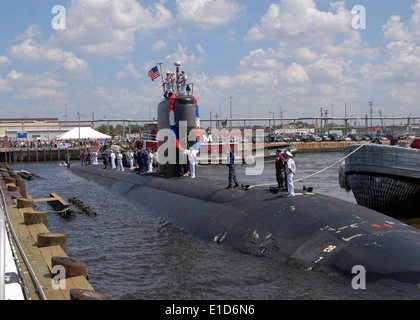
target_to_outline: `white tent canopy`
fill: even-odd
[[[111,136],[106,135],[93,129],[89,127],[76,127],[65,133],[57,137],[58,140],[76,140],[80,138],[81,139],[111,139]],[[80,130],[80,135],[79,132],[79,128]]]

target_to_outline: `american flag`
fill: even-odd
[[[156,65],[155,67],[148,71],[148,76],[151,77],[152,81],[153,81],[160,76],[160,74]]]

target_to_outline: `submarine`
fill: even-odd
[[[226,182],[211,178],[179,179],[179,170],[182,158],[180,150],[197,148],[200,144],[198,102],[194,95],[180,93],[178,86],[175,93],[158,103],[158,120],[159,130],[170,132],[159,143],[160,160],[175,154],[173,161],[158,161],[158,172],[139,174],[126,171],[122,172],[90,166],[72,166],[68,170],[126,199],[137,206],[145,208],[153,215],[168,222],[177,228],[202,239],[238,250],[243,253],[271,259],[279,263],[308,271],[333,272],[354,278],[354,267],[363,267],[366,273],[366,281],[390,279],[416,284],[420,283],[420,230],[371,209],[339,199],[307,190],[293,197],[287,197],[281,193],[273,193],[265,188],[245,188],[225,189]],[[187,132],[195,132],[195,141],[181,141],[179,133],[186,128]],[[178,77],[179,63],[175,63]],[[181,129],[181,121],[187,124]],[[166,150],[161,147],[173,147]]]

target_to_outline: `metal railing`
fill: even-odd
[[[14,244],[15,243],[33,280],[36,288],[42,300],[47,300],[42,287],[24,251],[19,242],[16,234],[10,221],[4,194],[2,188],[0,188],[1,197],[0,206],[0,243],[1,241],[0,250],[0,300],[5,300],[5,262],[6,234],[6,230],[9,237],[11,247],[13,254],[16,258],[17,269],[22,282],[24,294],[27,300],[31,300],[30,294],[25,276],[19,260],[17,254]]]

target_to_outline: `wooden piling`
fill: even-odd
[[[48,219],[47,214],[46,212],[34,211],[32,212],[24,212],[24,221],[26,225],[30,225],[34,224],[43,223],[48,229]]]
[[[88,268],[86,263],[80,260],[74,259],[74,258],[59,256],[53,256],[51,259],[52,270],[53,269],[55,268],[53,267],[58,265],[64,267],[65,271],[65,278],[69,278],[78,276],[82,275],[83,276],[88,280]],[[52,273],[54,277],[54,275],[56,274]]]
[[[97,291],[81,289],[71,289],[70,292],[70,300],[112,300],[109,296],[103,293]]]
[[[19,190],[23,198],[27,198],[26,188],[24,180],[20,179],[17,179],[16,182],[16,184],[19,188]]]
[[[38,247],[43,247],[56,245],[60,245],[64,251],[65,253],[66,251],[66,244],[67,236],[66,234],[58,233],[47,232],[45,233],[38,233],[37,238],[37,243]]]
[[[24,198],[19,198],[17,199],[16,200],[17,204],[17,208],[29,208],[34,207],[34,202],[32,200]]]

